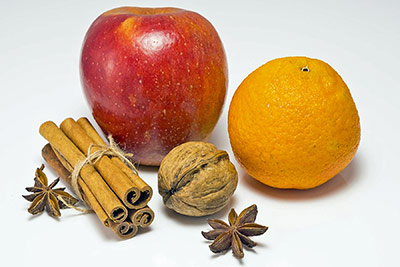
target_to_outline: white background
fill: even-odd
[[[400,266],[399,254],[400,204],[399,146],[400,128],[399,87],[400,65],[400,1],[347,1],[343,0],[325,1],[275,1],[271,0],[255,1],[208,1],[80,1],[2,1],[0,3],[0,105],[1,161],[0,208],[0,266],[182,266]],[[156,219],[149,229],[126,241],[119,241],[110,230],[102,226],[94,214],[82,215],[72,210],[64,210],[60,219],[54,219],[45,214],[33,217],[26,210],[30,204],[21,197],[26,186],[32,186],[35,169],[43,162],[39,153],[46,142],[38,133],[39,124],[50,119],[59,124],[64,118],[86,116],[93,120],[81,90],[78,65],[81,45],[85,32],[96,17],[106,10],[123,5],[140,6],[174,6],[196,11],[211,21],[219,33],[226,50],[229,66],[229,87],[224,110],[210,141],[220,148],[228,151],[239,172],[239,185],[229,206],[211,217],[225,220],[230,208],[234,207],[239,211],[254,203],[258,204],[259,214],[257,221],[270,227],[265,235],[253,238],[259,244],[252,250],[246,250],[242,262],[232,256],[230,251],[222,256],[211,253],[200,232],[209,229],[205,218],[192,218],[181,216],[165,208],[157,191],[156,168],[140,167],[141,176],[154,188],[154,196],[150,203],[156,214]],[[345,170],[323,186],[305,191],[272,189],[257,182],[245,174],[233,158],[227,133],[227,112],[232,95],[239,84],[249,73],[262,64],[274,58],[301,55],[322,59],[335,68],[346,82],[351,91],[361,117],[362,139],[359,149],[353,161]],[[55,173],[47,169],[49,180],[55,178]]]

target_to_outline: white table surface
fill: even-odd
[[[400,152],[400,109],[399,105],[400,87],[400,1],[388,1],[317,1],[280,1],[276,0],[252,1],[205,0],[199,1],[79,1],[9,1],[1,0],[0,5],[0,91],[1,175],[0,266],[248,266],[400,266],[398,242],[400,238]],[[49,119],[59,123],[65,118],[87,116],[93,121],[80,85],[78,64],[83,37],[90,24],[102,12],[115,7],[126,6],[174,6],[196,11],[210,20],[218,31],[226,49],[229,66],[229,87],[223,112],[210,140],[221,149],[227,150],[239,171],[239,185],[229,206],[211,217],[225,219],[231,206],[240,210],[254,203],[258,204],[259,214],[257,221],[270,227],[265,235],[253,238],[259,244],[252,250],[246,250],[244,259],[239,261],[229,252],[223,255],[215,255],[208,250],[208,243],[199,232],[209,229],[205,218],[193,218],[181,216],[165,208],[157,191],[157,168],[140,167],[141,176],[154,188],[154,196],[149,204],[157,214],[155,220],[149,229],[126,241],[119,241],[110,230],[102,226],[94,214],[83,215],[71,210],[63,210],[61,219],[53,219],[46,214],[31,216],[26,210],[30,204],[21,197],[26,186],[32,186],[35,169],[43,162],[40,152],[46,142],[38,133],[39,124]],[[227,112],[232,95],[239,84],[248,74],[263,63],[278,57],[299,55],[318,58],[327,62],[337,70],[350,88],[361,118],[362,140],[355,158],[347,168],[326,184],[315,189],[304,191],[272,189],[259,183],[247,176],[234,159],[227,134]],[[47,168],[49,179],[55,178],[55,173]]]

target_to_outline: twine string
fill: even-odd
[[[61,201],[63,204],[69,208],[75,209],[77,211],[83,213],[90,213],[93,211],[89,208],[80,208],[73,205],[72,205],[66,201],[65,200],[62,196],[58,195],[57,194],[57,199]]]
[[[115,142],[111,135],[109,135],[108,138],[110,146],[105,145],[93,144],[89,146],[87,155],[88,155],[85,159],[77,163],[71,175],[71,183],[73,190],[79,199],[83,201],[83,197],[80,189],[78,183],[78,179],[81,171],[83,167],[87,164],[94,165],[104,156],[111,156],[119,158],[123,162],[138,176],[138,171],[132,162],[127,158],[133,156],[133,154],[122,151]],[[81,212],[87,213],[87,210],[82,209],[75,207],[71,205],[61,198],[60,200],[68,207],[73,208]],[[97,148],[97,151],[92,152],[93,148]]]

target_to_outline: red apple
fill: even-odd
[[[90,27],[85,37],[80,61],[81,79],[85,94],[95,119],[106,135],[111,134],[121,148],[134,154],[133,160],[143,165],[159,165],[163,157],[174,147],[185,142],[206,140],[213,129],[220,115],[225,97],[227,85],[227,66],[224,48],[216,31],[209,21],[197,13],[177,8],[151,8],[121,7],[105,12],[96,19]]]

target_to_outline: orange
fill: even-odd
[[[360,140],[360,125],[358,113],[348,87],[336,71],[326,63],[320,60],[303,57],[289,57],[272,60],[260,67],[250,74],[240,85],[234,95],[229,109],[228,122],[228,128],[231,146],[237,160],[249,175],[263,183],[276,188],[285,188],[306,189],[315,187],[324,183],[344,169],[351,161],[355,154]]]

